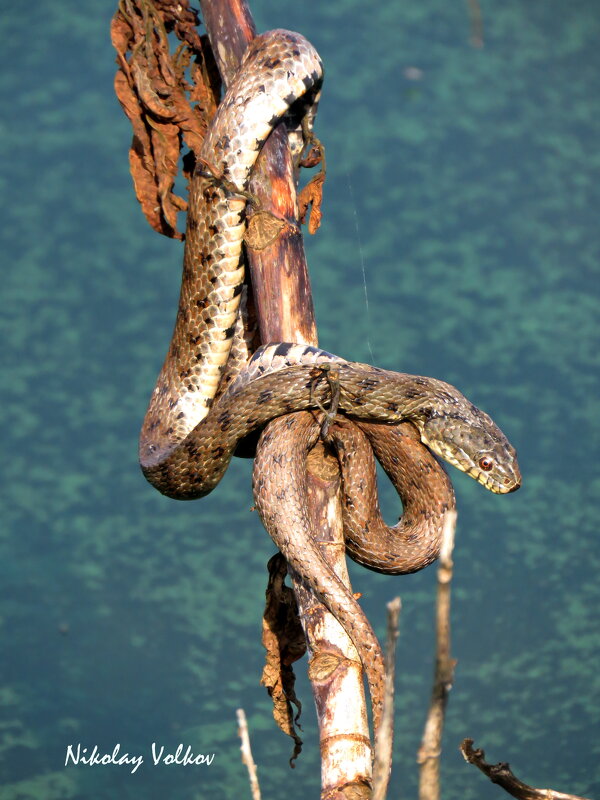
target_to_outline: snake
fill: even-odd
[[[518,489],[521,480],[515,449],[494,421],[451,385],[438,379],[395,372],[341,358],[318,347],[290,342],[266,343],[252,353],[241,315],[244,293],[243,238],[246,226],[249,180],[260,149],[274,126],[286,120],[296,151],[300,131],[312,127],[323,76],[321,60],[312,45],[299,34],[278,29],[256,37],[249,46],[205,136],[191,180],[179,305],[170,346],[152,394],[140,434],[139,455],[143,474],[154,487],[171,498],[186,500],[205,496],[219,484],[239,443],[251,433],[265,427],[255,461],[254,493],[263,522],[294,570],[304,579],[349,634],[365,667],[376,726],[380,717],[383,669],[380,646],[356,599],[332,571],[315,544],[307,518],[303,456],[318,439],[321,429],[312,416],[295,412],[321,409],[332,402],[332,385],[336,388],[337,417],[327,434],[342,463],[346,497],[344,516],[348,553],[370,569],[398,574],[418,570],[438,557],[440,516],[453,502],[453,495],[436,456],[459,468],[493,492],[504,494]],[[373,448],[405,501],[400,525],[389,529],[378,517],[360,517],[360,470],[374,475]],[[439,488],[435,509],[427,499],[428,484]],[[365,502],[373,504],[371,489]]]

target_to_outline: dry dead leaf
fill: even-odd
[[[310,234],[315,234],[321,224],[322,214],[321,208],[323,187],[325,176],[325,172],[319,172],[302,189],[298,197],[299,216],[301,224],[305,223],[307,214],[310,207],[310,216],[308,224],[308,230]]]
[[[279,552],[268,561],[269,578],[263,622],[263,644],[266,650],[266,661],[260,683],[266,687],[273,701],[273,716],[281,730],[294,740],[294,750],[290,762],[292,766],[302,748],[302,741],[298,735],[296,727],[301,710],[301,704],[295,693],[295,677],[292,666],[293,662],[302,657],[306,651],[306,643],[303,630],[300,623],[295,596],[291,588],[287,587],[284,582],[287,571],[287,563]],[[298,708],[296,716],[293,712],[292,703]]]
[[[281,231],[286,225],[285,221],[264,210],[259,210],[251,216],[248,220],[247,228],[244,236],[244,240],[248,246],[257,251],[263,250],[275,241]]]

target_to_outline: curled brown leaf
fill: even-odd
[[[315,234],[320,225],[322,218],[321,206],[322,202],[323,185],[325,177],[325,172],[318,172],[303,188],[298,196],[299,216],[301,224],[305,223],[310,208],[310,215],[308,223],[308,230],[310,234]]]
[[[302,706],[295,693],[295,677],[292,666],[293,662],[302,657],[306,651],[306,642],[299,618],[295,596],[291,588],[287,587],[284,582],[287,571],[287,565],[282,555],[278,553],[268,561],[269,578],[263,622],[263,644],[266,650],[266,660],[260,683],[266,687],[273,701],[273,716],[281,730],[294,740],[294,750],[290,761],[291,765],[302,750],[302,741],[298,735],[296,727]],[[292,703],[297,707],[297,715],[293,714]]]
[[[260,210],[253,214],[248,220],[247,228],[244,236],[244,240],[248,246],[255,250],[263,250],[275,241],[277,237],[286,224],[285,221],[275,216],[270,212]]]

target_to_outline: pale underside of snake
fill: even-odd
[[[309,417],[292,412],[326,406],[332,399],[332,384],[338,388],[340,420],[329,426],[328,436],[339,455],[344,484],[346,545],[352,558],[372,569],[397,574],[418,570],[437,558],[443,513],[455,503],[446,473],[427,449],[466,472],[494,492],[507,493],[519,487],[520,477],[514,449],[494,422],[452,386],[436,379],[386,371],[369,365],[350,362],[314,347],[284,343],[260,347],[251,359],[239,310],[243,287],[242,238],[245,230],[246,192],[251,171],[261,147],[274,125],[286,116],[296,151],[301,117],[311,126],[323,72],[318,54],[302,36],[285,31],[272,31],[254,39],[207,133],[191,184],[180,302],[172,341],[144,420],[140,440],[140,460],[145,476],[160,492],[180,500],[206,496],[220,481],[240,439],[272,420],[257,455],[254,484],[257,505],[265,525],[295,572],[300,575],[346,629],[363,661],[372,698],[374,722],[378,723],[382,697],[382,661],[380,648],[366,617],[350,591],[333,573],[314,542],[307,519],[304,458],[321,430]],[[387,527],[379,517],[375,494],[373,449],[403,498],[404,514],[396,528]],[[358,424],[343,422],[344,414]]]

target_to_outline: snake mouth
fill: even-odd
[[[488,474],[477,469],[473,468],[465,471],[473,478],[491,492],[498,494],[504,494],[511,493],[519,489],[521,485],[521,480],[520,475],[513,478],[506,476],[502,483]]]
[[[504,494],[511,493],[519,489],[522,483],[519,482],[514,481],[509,485],[500,485],[496,484],[492,485],[483,484],[491,491],[498,494]]]
[[[521,478],[520,474],[511,481],[509,479],[505,479],[505,485],[502,493],[511,493],[517,490],[521,487]]]

